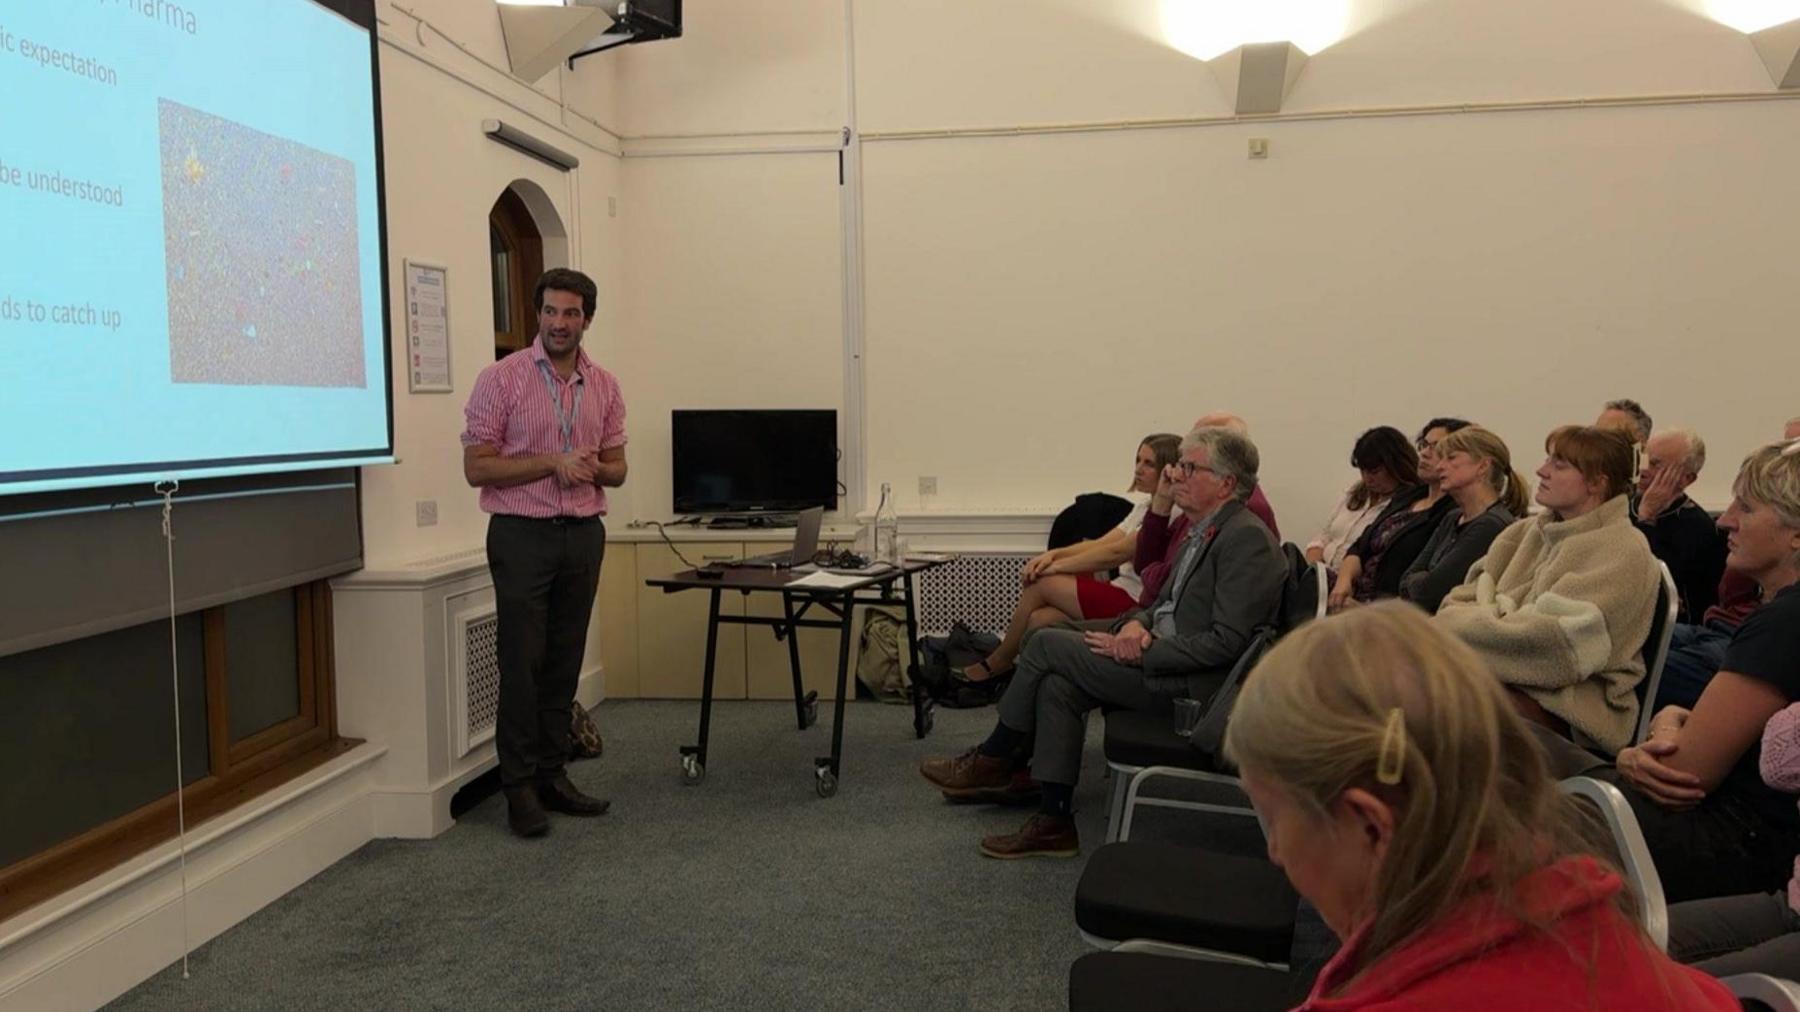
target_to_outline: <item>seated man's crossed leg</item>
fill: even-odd
[[[1030,639],[1020,657],[1014,679],[998,705],[999,719],[987,740],[962,756],[927,761],[920,771],[952,799],[986,800],[1013,787],[1016,769],[1028,758],[1042,791],[1039,810],[1017,833],[988,836],[981,841],[981,851],[990,857],[1075,856],[1080,848],[1072,810],[1073,790],[1079,778],[1088,712],[1102,705],[1141,710],[1169,710],[1173,698],[1190,690],[1178,682],[1166,692],[1155,690],[1142,669],[1097,652],[1088,637],[1107,635],[1060,628],[1042,630]]]

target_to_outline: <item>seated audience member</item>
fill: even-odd
[[[1173,508],[1171,488],[1183,478],[1173,467],[1165,468],[1138,533],[1137,548],[1133,561],[1144,586],[1138,604],[1146,608],[1160,591],[1180,549],[1189,522],[1186,514]],[[1229,413],[1217,412],[1201,416],[1193,428],[1224,427],[1248,437],[1248,427],[1241,417]],[[1259,485],[1244,507],[1264,523],[1279,541],[1279,532],[1272,509]]]
[[[1717,977],[1754,973],[1790,977],[1800,970],[1800,855],[1794,860],[1794,874],[1783,891],[1687,901],[1670,906],[1669,954]],[[1800,796],[1800,704],[1795,702],[1773,716],[1763,730],[1760,767],[1763,782],[1773,790]]]
[[[1336,571],[1350,547],[1399,490],[1419,485],[1417,452],[1402,432],[1388,425],[1365,430],[1354,445],[1350,464],[1360,472],[1359,479],[1338,502],[1320,533],[1305,546],[1304,553],[1309,562],[1323,562],[1329,570]]]
[[[1042,789],[1040,810],[1016,833],[985,837],[980,851],[990,857],[1073,856],[1080,851],[1071,802],[1080,767],[1088,712],[1101,704],[1141,710],[1167,710],[1176,696],[1210,699],[1251,640],[1255,629],[1277,615],[1286,566],[1272,535],[1243,505],[1255,488],[1259,463],[1256,448],[1245,436],[1226,428],[1201,428],[1184,439],[1174,502],[1190,519],[1190,532],[1163,590],[1148,608],[1128,614],[1107,632],[1056,628],[1041,629],[1027,641],[1011,683],[998,704],[998,722],[986,741],[958,757],[927,759],[920,773],[954,800],[998,800],[1010,793],[1014,769],[1027,758]]]
[[[1758,739],[1771,717],[1800,698],[1800,449],[1773,443],[1750,454],[1734,483],[1734,500],[1718,522],[1729,533],[1730,567],[1757,580],[1766,602],[1740,626],[1727,649],[1722,668],[1707,685],[1692,710],[1672,706],[1657,712],[1650,725],[1648,741],[1618,754],[1617,777],[1624,782],[1671,901],[1770,890],[1785,881],[1800,833],[1794,798],[1765,784],[1758,770]]]
[[[1262,487],[1258,485],[1244,505],[1247,510],[1261,520],[1278,542],[1281,536],[1274,512]],[[1245,437],[1250,436],[1248,425],[1242,417],[1228,412],[1213,412],[1196,419],[1193,429],[1219,427],[1230,429]]]
[[[979,682],[1008,671],[1027,630],[1067,620],[1112,618],[1136,606],[1143,586],[1132,564],[1138,533],[1161,472],[1176,459],[1181,437],[1173,434],[1154,434],[1145,438],[1137,447],[1131,491],[1137,502],[1124,520],[1104,536],[1042,553],[1028,561],[1022,573],[1023,589],[998,648],[986,658],[964,670],[964,677]],[[1117,574],[1109,580],[1095,574],[1117,568]]]
[[[1524,478],[1514,469],[1507,446],[1496,434],[1474,425],[1447,435],[1436,449],[1440,489],[1457,507],[1445,516],[1401,580],[1399,597],[1434,612],[1446,594],[1463,582],[1473,564],[1485,555],[1494,538],[1528,511]]]
[[[1552,432],[1546,443],[1548,458],[1539,470],[1536,500],[1546,511],[1507,528],[1441,604],[1433,620],[1481,654],[1524,714],[1565,737],[1579,730],[1611,755],[1630,744],[1639,709],[1634,689],[1645,673],[1642,655],[1660,580],[1644,537],[1629,522],[1627,494],[1632,483],[1632,450],[1626,436],[1615,430],[1567,425]]]
[[[1696,625],[1691,618],[1674,627],[1654,710],[1673,705],[1691,709],[1708,681],[1721,665],[1731,635],[1762,603],[1762,592],[1754,580],[1726,565],[1717,589],[1716,603],[1705,611]],[[1796,424],[1790,421],[1783,440],[1795,438]]]
[[[1614,1012],[1736,1010],[1739,1003],[1714,979],[1671,961],[1644,933],[1630,888],[1616,869],[1593,855],[1601,846],[1573,801],[1560,793],[1526,727],[1476,654],[1408,605],[1384,603],[1303,626],[1278,643],[1245,682],[1226,731],[1225,754],[1236,763],[1266,836],[1268,854],[1344,943],[1321,972],[1301,1010],[1442,1009],[1525,1012],[1559,1007]]]
[[[1398,595],[1400,581],[1444,516],[1454,508],[1454,503],[1443,495],[1438,483],[1436,445],[1444,437],[1471,424],[1458,418],[1435,418],[1424,425],[1415,443],[1419,458],[1418,471],[1422,484],[1398,490],[1379,516],[1371,522],[1345,554],[1328,597],[1330,610],[1339,611],[1352,605]]]
[[[1684,492],[1696,480],[1705,463],[1706,447],[1698,435],[1690,431],[1674,430],[1656,433],[1646,444],[1633,504],[1634,522],[1644,534],[1654,555],[1668,566],[1676,584],[1680,605],[1678,622],[1695,623],[1716,603],[1718,585],[1724,570],[1725,546],[1711,515]]]
[[[1614,429],[1625,433],[1635,448],[1641,450],[1652,434],[1653,426],[1651,417],[1638,401],[1630,399],[1617,399],[1606,403],[1594,424],[1598,427]]]

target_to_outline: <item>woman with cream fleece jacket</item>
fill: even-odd
[[[1564,733],[1578,729],[1611,753],[1629,746],[1639,713],[1635,687],[1645,674],[1641,652],[1650,628],[1660,577],[1646,540],[1632,525],[1628,502],[1632,459],[1630,445],[1614,432],[1588,427],[1567,427],[1553,432],[1547,444],[1549,458],[1539,470],[1536,500],[1546,511],[1502,531],[1462,584],[1447,596],[1433,619],[1477,651],[1500,680],[1515,691],[1522,712]]]

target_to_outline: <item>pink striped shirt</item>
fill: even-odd
[[[572,432],[573,447],[608,450],[626,445],[624,404],[617,378],[578,349],[576,368],[567,381],[557,376],[539,340],[481,370],[465,407],[466,428],[461,437],[464,446],[488,445],[505,457],[563,453],[564,449],[558,414],[545,381],[546,372],[553,380],[563,415],[578,409]],[[606,491],[598,485],[564,487],[553,475],[531,482],[509,487],[484,486],[480,489],[479,506],[488,513],[534,517],[575,516],[586,517],[606,514]]]

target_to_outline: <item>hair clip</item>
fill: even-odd
[[[1402,779],[1406,746],[1404,714],[1401,708],[1395,707],[1390,710],[1383,733],[1376,773],[1377,780],[1384,785],[1398,785]]]

